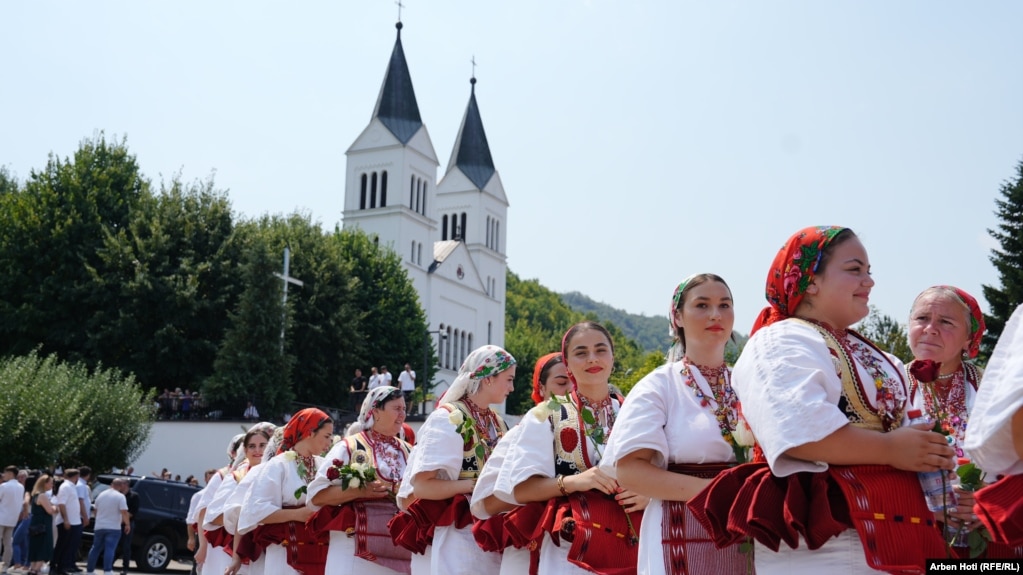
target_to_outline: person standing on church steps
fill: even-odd
[[[406,362],[404,365],[404,370],[398,375],[399,388],[402,392],[404,396],[406,405],[409,411],[413,411],[412,406],[412,396],[415,389],[416,374],[415,371],[411,370],[410,364]]]

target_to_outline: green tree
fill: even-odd
[[[248,233],[243,247],[244,257],[241,276],[244,287],[235,310],[230,313],[230,324],[214,364],[214,374],[203,384],[203,392],[211,406],[237,415],[243,411],[247,399],[254,400],[265,416],[272,417],[288,410],[294,397],[291,387],[291,373],[293,358],[282,349],[281,334],[284,310],[281,300],[281,281],[273,275],[277,268],[277,254],[259,233]]]
[[[986,333],[983,339],[983,357],[987,358],[1004,329],[1005,324],[1013,312],[1023,301],[1023,159],[1016,166],[1015,178],[1003,183],[1000,189],[1001,199],[994,200],[997,207],[996,214],[1000,222],[995,230],[989,229],[988,233],[998,242],[999,247],[992,250],[991,261],[999,274],[1000,286],[982,285],[984,296],[990,306],[991,314],[985,314]]]
[[[350,340],[351,347],[342,364],[342,385],[336,381],[347,397],[348,382],[357,367],[368,373],[367,365],[386,365],[396,378],[404,363],[409,362],[417,371],[417,385],[424,385],[432,380],[436,365],[436,359],[424,312],[415,288],[402,263],[401,256],[389,249],[379,247],[373,239],[360,230],[336,230],[332,237],[356,281],[352,286],[351,303],[359,312],[358,329],[350,330],[344,326],[344,336]],[[428,368],[425,374],[420,374],[424,343],[428,350]]]
[[[560,351],[562,336],[574,324],[587,319],[601,322],[611,333],[615,350],[615,366],[610,382],[620,388],[629,388],[639,377],[647,357],[636,342],[625,335],[619,327],[611,322],[602,320],[593,314],[585,315],[570,308],[556,293],[541,285],[538,280],[522,280],[509,270],[506,276],[506,320],[505,347],[516,359],[518,365],[513,392],[509,396],[506,402],[506,412],[511,413],[524,413],[532,407],[532,370],[538,358],[550,352]]]
[[[140,174],[134,157],[123,142],[108,142],[102,133],[93,139],[83,141],[73,158],[61,160],[52,155],[42,171],[33,170],[24,185],[12,192],[8,183],[3,203],[3,225],[0,230],[0,349],[9,354],[26,354],[40,345],[43,353],[56,353],[62,358],[95,364],[89,356],[83,330],[90,322],[95,309],[90,304],[97,288],[91,273],[101,262],[98,254],[108,234],[129,224],[131,211],[148,192],[148,183]]]
[[[905,363],[912,361],[913,355],[908,343],[906,328],[891,316],[881,314],[877,307],[871,306],[869,316],[853,328],[858,332],[883,350],[897,357]]]
[[[147,444],[153,416],[153,394],[144,392],[132,378],[112,369],[90,370],[81,363],[65,363],[53,355],[41,358],[33,350],[27,356],[0,358],[0,384],[4,391],[0,396],[0,451],[8,462],[28,467],[50,467],[58,464],[70,466],[88,463],[96,470],[109,470],[115,466],[122,467],[137,457]]]
[[[197,388],[213,371],[213,362],[228,325],[228,309],[236,302],[242,287],[237,267],[238,247],[234,241],[231,207],[224,193],[216,190],[211,176],[207,181],[186,185],[177,178],[162,186],[159,195],[142,197],[132,212],[129,225],[107,230],[96,264],[89,268],[95,285],[89,303],[94,312],[84,330],[89,360],[119,367],[134,374],[146,388]]]

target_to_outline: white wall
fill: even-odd
[[[193,474],[199,479],[200,485],[204,485],[204,472],[208,469],[222,467],[228,463],[227,448],[231,438],[249,428],[244,422],[176,422],[158,421],[153,424],[150,436],[150,441],[144,452],[134,461],[130,463],[136,475],[148,475],[159,472],[166,467],[173,475],[181,475],[182,480]]]

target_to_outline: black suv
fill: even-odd
[[[127,476],[130,481],[131,489],[139,494],[139,510],[135,517],[135,528],[131,534],[133,558],[140,569],[153,572],[163,572],[172,560],[190,561],[193,553],[187,549],[187,532],[186,517],[192,496],[200,489],[188,484],[149,477]],[[93,500],[112,483],[113,479],[124,476],[102,474],[98,476],[92,492]],[[82,541],[82,550],[87,554],[92,544],[93,527],[91,523],[84,531]]]

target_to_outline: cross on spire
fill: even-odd
[[[474,80],[475,76],[475,71],[476,65],[475,58],[474,54],[471,59],[472,69],[472,76],[471,76]]]
[[[402,0],[396,0],[395,3],[398,7],[398,21],[401,22],[401,12],[404,5],[401,1]]]

